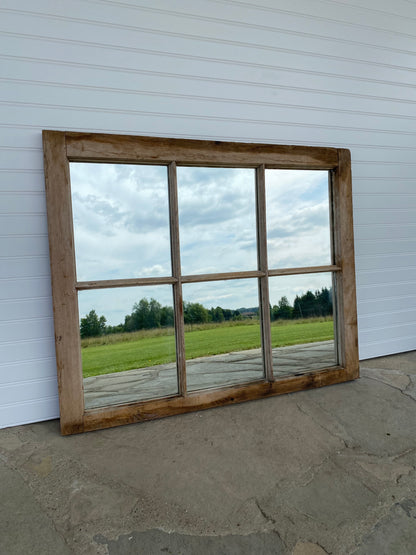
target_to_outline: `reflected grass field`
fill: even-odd
[[[130,333],[116,334],[82,340],[83,377],[88,377],[163,364],[175,361],[175,339],[172,327],[167,329],[146,330]],[[190,359],[235,351],[246,350],[260,347],[260,329],[258,320],[247,320],[240,322],[226,322],[222,324],[204,324],[187,327],[185,333],[186,358]],[[333,320],[328,318],[272,322],[272,347],[279,347],[333,339]]]

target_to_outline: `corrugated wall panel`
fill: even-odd
[[[0,359],[5,366],[6,363],[25,362],[34,359],[41,359],[48,358],[54,355],[54,337],[52,336],[40,339],[31,340],[29,339],[20,339],[21,335],[20,335],[12,341],[0,343]],[[34,373],[32,379],[36,379],[38,374]],[[45,302],[49,302],[49,299],[45,299]],[[44,333],[48,333],[46,329]],[[12,376],[10,376],[12,382]]]
[[[134,115],[145,113],[155,113],[165,116],[177,115],[172,110],[173,98],[149,94],[145,95],[128,95],[115,91],[108,92],[97,90],[73,90],[66,87],[57,100],[55,87],[25,84],[7,86],[5,94],[11,95],[15,89],[15,96],[11,107],[32,105],[47,109],[65,106],[72,111],[77,110],[84,111],[87,106],[90,110],[118,112],[123,105],[122,113]],[[273,121],[285,122],[289,125],[316,126],[324,126],[328,128],[344,128],[346,113],[338,110],[331,111],[323,108],[298,108],[294,106],[281,106],[262,105],[252,102],[242,115],[243,102],[217,100],[182,98],[174,98],[178,113],[190,116],[200,114],[204,108],[204,117],[219,120],[226,118],[238,122],[242,120],[267,124]],[[369,133],[412,135],[416,120],[408,117],[387,118],[378,114],[363,114],[348,112],[349,129],[360,128]],[[2,149],[0,153],[0,168],[8,168],[19,154],[10,149]],[[25,158],[29,167],[37,170],[37,151],[27,149],[21,153]]]
[[[21,400],[14,403],[5,403],[0,405],[0,421],[3,427],[15,426],[32,422],[54,419],[59,417],[59,404],[58,395],[48,397],[43,396],[37,399],[27,401]],[[22,384],[21,388],[25,386]]]
[[[53,317],[45,317],[43,318],[22,319],[16,320],[10,320],[4,323],[0,322],[0,332],[1,342],[10,342],[20,335],[26,339],[34,340],[52,336],[54,332],[53,323]]]
[[[32,377],[36,375],[36,379],[44,379],[53,380],[56,386],[55,373],[55,357],[51,357],[47,358],[38,358],[32,359],[22,362],[20,361],[12,363],[0,364],[0,385],[6,386],[20,382],[29,382],[35,378]]]
[[[361,271],[357,281],[360,288],[366,286],[372,287],[384,283],[397,283],[404,277],[404,270],[406,270],[406,279],[413,281],[416,280],[416,266],[411,267],[407,266],[397,267],[397,265],[393,265],[389,269],[387,266],[382,275],[376,271]]]
[[[0,300],[0,322],[7,322],[13,319],[22,321],[26,319],[39,318],[52,318],[53,316],[52,306],[49,302],[49,296],[32,298],[24,297],[20,299],[16,299]],[[28,258],[26,262],[30,263],[34,259]],[[29,270],[33,271],[31,265]]]
[[[361,321],[367,325],[367,327],[375,329],[380,327],[380,323],[384,322],[384,318],[388,317],[389,325],[393,326],[410,325],[416,325],[416,320],[414,315],[414,311],[411,307],[410,309],[406,308],[407,309],[393,311],[389,312],[388,311],[380,312],[374,315],[366,316],[361,316]]]
[[[50,399],[55,397],[57,393],[56,382],[53,378],[50,377],[46,378],[39,378],[36,380],[26,380],[24,389],[21,382],[4,385],[0,385],[0,405],[6,404],[13,405],[23,402],[24,403],[29,401],[38,400],[43,398]]]
[[[388,317],[389,314],[393,314],[397,312],[411,310],[413,315],[416,308],[416,298],[413,294],[409,296],[397,294],[397,292],[390,297],[386,296],[381,300],[377,298],[373,300],[360,298],[360,324],[362,325],[362,329],[371,329],[372,325],[368,320],[372,319],[374,328],[377,323],[377,318],[382,311],[384,317]],[[384,341],[382,337],[381,342]]]
[[[41,136],[42,128],[345,147],[352,151],[360,349],[361,359],[415,348],[416,298],[416,195],[415,191],[416,115],[416,6],[405,0],[370,0],[364,3],[326,0],[177,0],[155,0],[151,3],[140,0],[73,0],[70,5],[62,0],[3,0],[0,7],[0,427],[54,417],[58,415]]]
[[[397,239],[405,239],[409,237],[416,237],[416,223],[403,223],[400,227],[395,224],[384,224],[372,225],[366,224],[356,225],[355,230],[355,236],[357,241],[368,239],[374,240]]]

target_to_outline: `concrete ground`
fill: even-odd
[[[329,554],[382,555],[414,555],[416,551],[416,352],[362,362],[362,378],[354,382],[175,417],[75,436],[61,437],[55,421],[0,430],[0,555],[118,554],[163,555],[316,555]]]

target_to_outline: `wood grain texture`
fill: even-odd
[[[61,429],[63,434],[75,433],[170,415],[337,383],[358,377],[357,317],[356,310],[350,154],[348,150],[186,140],[54,132],[44,132],[46,183],[55,316],[56,344],[61,410]],[[172,276],[134,279],[76,282],[69,172],[69,160],[154,163],[166,164],[168,175],[171,246]],[[77,290],[163,284],[173,285],[178,381],[178,395],[173,397],[85,411],[81,363]],[[177,163],[202,166],[256,167],[256,190],[258,269],[253,271],[181,276],[176,168]],[[187,393],[182,290],[182,283],[200,282],[258,277],[262,333],[262,345],[265,368],[265,381],[206,391]],[[332,272],[335,282],[337,334],[340,367],[323,369],[296,376],[274,379],[272,364],[268,280],[268,276],[303,274]],[[265,167],[307,169],[330,169],[332,174],[333,222],[333,264],[324,266],[268,269],[267,252],[265,190]]]
[[[77,293],[75,287],[76,278],[75,269],[75,256],[73,236],[73,224],[70,193],[70,183],[69,166],[65,150],[65,136],[61,133],[50,131],[43,131],[45,175],[45,183],[47,202],[48,225],[54,314],[56,355],[61,421],[61,430],[64,435],[68,429],[82,431],[83,425],[84,401]]]
[[[337,331],[340,363],[351,372],[355,377],[359,377],[357,314],[357,303],[356,298],[354,244],[351,168],[350,151],[346,149],[339,149],[339,166],[333,173],[334,248],[334,263],[342,268],[340,272],[334,274],[335,284]]]
[[[341,267],[336,265],[328,265],[324,266],[304,267],[291,268],[275,269],[268,269],[268,276],[278,276],[293,275],[314,273],[339,272],[341,271]]]
[[[344,359],[344,352],[342,347],[343,337],[341,328],[342,326],[342,322],[338,308],[338,298],[337,293],[339,277],[335,272],[341,272],[341,267],[335,265],[335,253],[336,249],[335,230],[335,224],[334,187],[334,171],[330,171],[328,174],[328,187],[329,209],[330,248],[330,258],[334,268],[331,275],[332,288],[333,324],[335,355],[335,359],[339,365]]]
[[[342,368],[332,368],[297,376],[283,379],[273,382],[259,382],[235,387],[190,393],[185,397],[170,397],[162,399],[126,405],[86,411],[85,418],[84,431],[90,431],[132,423],[141,422],[184,413],[265,398],[345,382],[354,379],[354,373]],[[77,429],[68,433],[78,433]]]
[[[166,277],[133,278],[126,279],[108,280],[101,280],[80,282],[76,282],[75,286],[78,291],[82,290],[97,289],[112,288],[155,285],[172,284],[177,282],[177,278],[168,276]]]
[[[223,281],[237,279],[243,279],[263,277],[266,275],[265,272],[261,271],[254,270],[252,271],[246,271],[228,272],[222,273],[202,274],[186,275],[181,278],[182,283],[194,283],[212,281]]]
[[[208,141],[117,135],[78,133],[66,133],[67,143],[67,153],[70,161],[86,161],[137,162],[153,164],[168,164],[173,160],[179,165],[223,165],[245,167],[256,167],[264,163],[268,168],[327,169],[334,168],[338,163],[337,150],[332,148],[226,142],[218,141]]]
[[[171,162],[168,167],[169,216],[170,224],[171,257],[172,273],[176,280],[173,286],[174,317],[175,327],[176,361],[177,365],[178,389],[180,395],[186,396],[186,361],[185,352],[183,300],[181,277],[181,265],[179,235],[179,222],[176,166],[175,162]]]
[[[270,306],[268,274],[267,239],[266,216],[265,172],[265,166],[261,165],[256,170],[256,197],[257,237],[257,248],[258,268],[264,275],[258,279],[259,293],[259,303],[262,347],[265,377],[269,382],[273,382],[273,368],[271,338]]]

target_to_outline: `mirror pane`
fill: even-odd
[[[285,376],[304,373],[338,365],[334,328],[334,308],[332,278],[331,273],[321,273],[287,276],[272,277],[269,281],[273,359],[273,370],[275,379]]]
[[[256,232],[255,169],[230,168],[177,167],[177,173],[182,275],[251,270],[257,270]]]
[[[256,279],[238,280],[187,284],[183,286],[185,333],[185,344],[187,376],[187,387],[189,391],[221,387],[254,381],[262,380],[264,376],[258,308],[258,288]]]
[[[171,286],[163,285],[155,287],[139,287],[80,291],[78,295],[79,303],[82,364],[83,369],[85,405],[87,409],[175,395],[178,391],[176,365],[176,354]]]
[[[116,164],[71,163],[70,168],[77,279],[83,281],[171,275],[169,222],[167,168],[163,166]]]
[[[266,191],[268,261],[269,268],[289,268],[326,265],[331,264],[331,246],[330,213],[328,171],[294,170],[266,169],[265,175]]]

